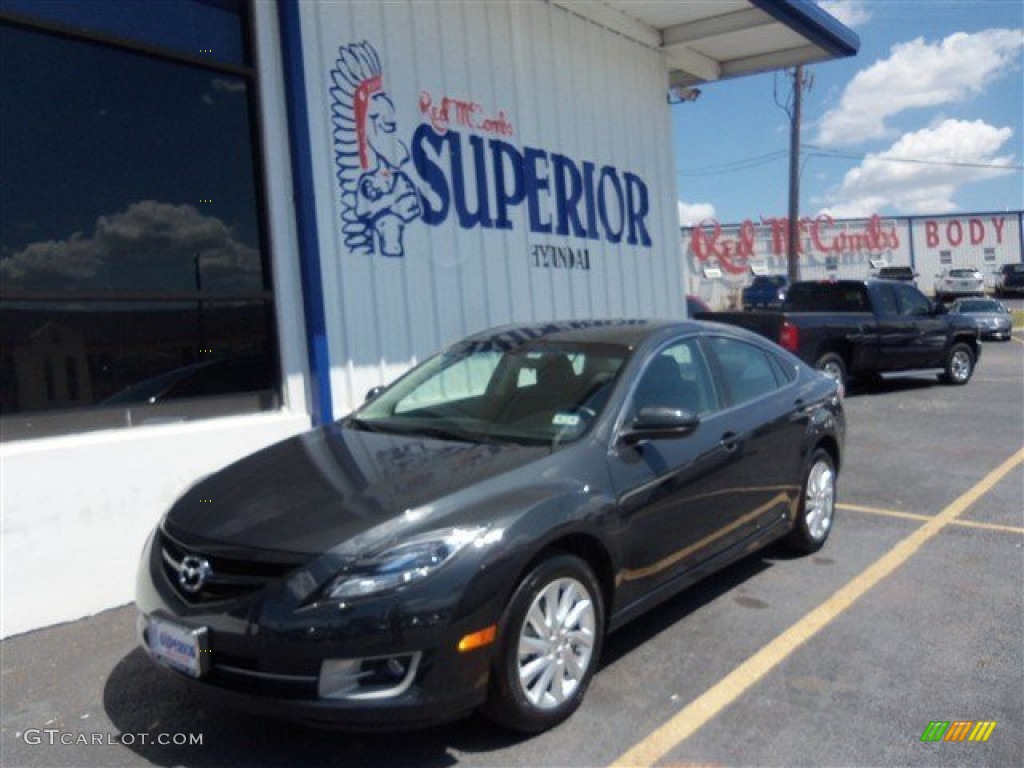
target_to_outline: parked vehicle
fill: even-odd
[[[973,321],[960,315],[949,315],[941,305],[932,302],[914,286],[902,282],[873,280],[863,281],[843,280],[831,282],[796,282],[790,288],[781,311],[756,313],[718,312],[711,319],[747,328],[775,341],[811,365],[844,382],[848,376],[875,376],[883,372],[938,369],[947,383],[962,385],[969,381],[981,352],[978,330]]]
[[[759,275],[754,277],[752,283],[741,291],[742,305],[744,309],[767,309],[780,307],[785,298],[789,280],[783,275]]]
[[[995,285],[995,294],[999,298],[1024,295],[1024,263],[1018,263],[1016,264],[1005,264],[1001,266],[1000,270],[997,274]]]
[[[1012,333],[1013,322],[1010,310],[1001,302],[988,298],[965,298],[956,300],[951,306],[949,310],[951,314],[964,316],[974,321],[982,339],[1010,340]]]
[[[953,268],[944,270],[936,276],[934,291],[936,300],[941,302],[964,296],[983,296],[985,291],[983,274],[975,268]]]
[[[888,266],[879,268],[876,277],[880,279],[894,280],[904,282],[914,283],[918,273],[908,266]]]
[[[409,727],[459,716],[476,708],[517,731],[538,732],[557,724],[576,710],[599,663],[604,635],[709,573],[780,537],[797,552],[816,552],[830,535],[845,431],[840,385],[761,337],[736,328],[696,322],[610,321],[503,327],[473,336],[419,365],[345,419],[271,446],[198,483],[174,504],[145,545],[136,586],[141,642],[151,657],[206,693],[266,714],[359,727]]]

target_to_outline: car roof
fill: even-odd
[[[699,326],[695,321],[676,321],[664,319],[652,319],[632,318],[628,319],[589,319],[510,324],[485,330],[466,338],[465,342],[499,341],[513,346],[542,338],[546,341],[561,342],[582,342],[616,344],[627,346],[635,346],[659,331],[676,326],[682,331],[690,327],[695,331]]]

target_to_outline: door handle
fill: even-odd
[[[720,441],[720,445],[726,452],[731,453],[737,449],[739,445],[739,439],[735,432],[727,432],[722,437]]]

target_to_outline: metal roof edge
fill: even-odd
[[[860,39],[858,35],[810,0],[747,0],[753,5],[785,24],[835,56],[851,56],[857,53],[860,47]]]

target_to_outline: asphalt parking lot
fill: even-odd
[[[787,766],[1024,765],[1024,339],[1019,334],[1009,343],[987,343],[974,379],[967,387],[944,387],[925,375],[888,380],[847,397],[849,431],[840,483],[840,505],[832,538],[819,554],[796,559],[775,548],[748,558],[671,601],[608,639],[602,664],[581,710],[567,724],[531,740],[512,736],[478,717],[412,734],[353,735],[270,721],[216,708],[155,668],[135,646],[132,606],[2,641],[2,766],[423,766],[586,766],[771,765]],[[987,741],[921,741],[931,721],[995,722]]]

